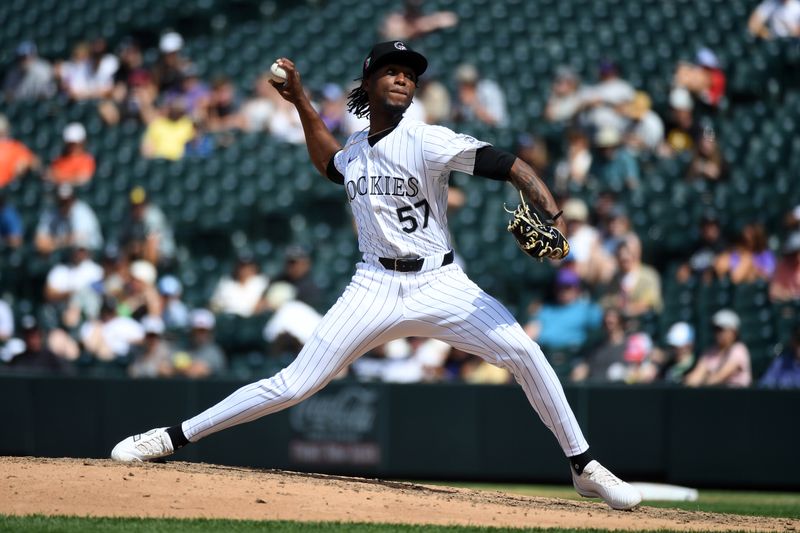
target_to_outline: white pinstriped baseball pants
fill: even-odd
[[[537,344],[530,339],[505,307],[474,284],[456,264],[421,272],[405,273],[386,270],[378,265],[359,263],[355,275],[337,302],[324,317],[310,340],[291,364],[272,377],[244,386],[217,404],[181,424],[184,435],[193,442],[226,428],[254,420],[297,404],[322,388],[338,373],[367,351],[390,340],[411,336],[437,338],[511,372],[545,425],[552,431],[567,457],[587,451],[588,445],[568,404],[559,380]]]

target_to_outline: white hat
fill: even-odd
[[[693,109],[693,103],[691,95],[688,90],[682,87],[676,87],[670,92],[669,103],[671,107],[680,110],[685,110],[689,111]]]
[[[694,334],[692,326],[685,322],[677,322],[670,327],[666,337],[667,342],[670,346],[677,347],[685,346],[693,343],[694,339]]]
[[[702,66],[709,68],[719,68],[719,61],[717,55],[713,51],[706,47],[704,47],[699,49],[696,55],[697,63]]]
[[[163,321],[161,317],[154,315],[147,315],[141,319],[141,324],[146,334],[162,335],[165,330],[165,326]]]
[[[63,131],[63,138],[64,142],[69,143],[83,143],[86,139],[86,131],[84,127],[81,123],[77,122],[72,122],[65,127]]]
[[[149,262],[144,260],[136,260],[130,266],[130,273],[133,278],[152,286],[155,283],[157,276],[156,268]]]
[[[564,220],[571,220],[585,222],[588,220],[589,213],[587,205],[583,200],[575,198],[571,198],[562,205]]]
[[[723,329],[735,330],[738,331],[740,326],[740,319],[736,313],[729,309],[722,309],[713,315],[712,320],[713,325]]]
[[[210,310],[202,308],[192,310],[190,317],[190,323],[192,328],[195,329],[212,330],[215,326],[215,316]]]
[[[163,35],[160,40],[159,47],[160,51],[165,54],[176,52],[182,48],[184,43],[182,36],[175,32],[170,32]]]
[[[613,147],[619,145],[621,141],[621,136],[618,130],[612,127],[603,127],[597,134],[595,138],[595,143],[598,147],[603,148]]]

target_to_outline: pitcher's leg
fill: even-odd
[[[330,380],[362,354],[388,339],[395,324],[399,321],[397,287],[388,277],[372,272],[356,274],[353,284],[324,317],[311,339],[292,363],[272,377],[244,386],[214,406],[181,424],[181,429],[188,440],[194,442],[213,433],[235,425],[248,422],[295,405],[324,387]]]
[[[529,401],[543,422],[554,434],[566,456],[571,457],[585,452],[589,446],[566,399],[560,382],[538,345],[530,339],[505,307],[474,284],[459,268],[449,268],[414,293],[411,303],[406,299],[407,306],[414,309],[422,321],[426,321],[429,334],[465,351],[479,356],[491,363],[509,370],[523,389]]]

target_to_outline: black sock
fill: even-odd
[[[593,459],[588,449],[586,451],[576,456],[569,457],[570,465],[578,475],[581,475],[584,469]]]
[[[170,438],[172,442],[174,450],[178,450],[188,444],[189,442],[182,431],[180,424],[175,426],[169,427],[166,431]]]

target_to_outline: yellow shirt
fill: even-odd
[[[153,120],[148,127],[145,133],[144,142],[150,148],[152,157],[158,157],[173,160],[178,160],[183,156],[186,143],[193,137],[195,132],[192,122],[189,118],[184,117],[176,121],[170,120],[164,117],[160,117]]]

